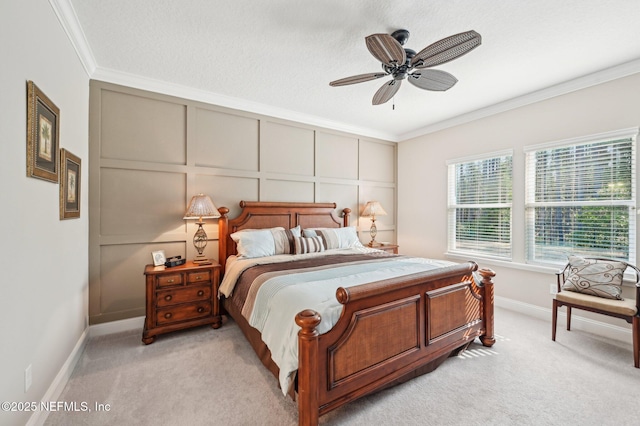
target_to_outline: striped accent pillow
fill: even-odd
[[[318,236],[314,237],[294,237],[295,250],[295,254],[299,254],[314,253],[323,252],[325,249],[322,238]]]
[[[275,246],[275,254],[294,254],[295,247],[294,246],[294,237],[301,237],[300,226],[288,230],[280,227],[278,228],[272,228],[271,231],[274,240]]]
[[[361,247],[362,245],[358,238],[355,227],[349,226],[351,227],[335,228],[308,228],[303,230],[303,237],[311,237],[320,236],[323,240],[326,250],[356,247]]]

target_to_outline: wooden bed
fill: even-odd
[[[494,345],[493,270],[479,269],[476,263],[468,262],[457,265],[406,276],[337,290],[336,298],[343,307],[342,315],[333,328],[325,334],[319,334],[315,328],[320,322],[319,314],[311,310],[304,310],[291,320],[299,324],[298,345],[297,397],[300,425],[317,425],[320,416],[362,396],[434,370],[451,355],[463,350],[477,337],[487,347]],[[219,258],[223,273],[227,257],[237,252],[230,234],[243,229],[255,229],[277,227],[292,228],[299,225],[303,228],[348,226],[350,209],[343,209],[341,218],[335,213],[336,205],[332,203],[303,203],[240,202],[242,211],[238,217],[229,220],[229,209],[221,207],[219,225]],[[239,325],[265,366],[277,376],[278,368],[271,360],[269,351],[261,341],[259,331],[252,328],[239,312],[234,312],[233,307],[223,301],[225,309]],[[474,270],[478,272],[480,283],[473,279]]]

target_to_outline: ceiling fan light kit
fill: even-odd
[[[421,89],[433,91],[446,91],[455,85],[458,80],[451,74],[443,71],[427,69],[453,60],[471,51],[481,44],[481,36],[473,30],[453,35],[438,41],[428,46],[417,53],[413,49],[403,48],[409,37],[409,31],[402,29],[394,31],[391,35],[382,33],[365,37],[366,46],[371,54],[381,62],[384,73],[374,73],[362,74],[344,78],[330,82],[330,86],[340,86],[370,81],[391,75],[392,79],[379,88],[372,98],[372,105],[379,105],[387,102],[397,93],[403,80],[407,79],[411,84]]]

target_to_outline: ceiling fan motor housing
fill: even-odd
[[[383,70],[388,74],[392,75],[395,80],[400,80],[404,79],[411,68],[411,60],[416,54],[415,50],[407,48],[404,48],[406,59],[404,63],[400,66],[394,65],[391,66],[386,64],[382,64]]]
[[[392,37],[397,40],[400,44],[400,45],[404,45],[408,39],[410,35],[409,31],[405,29],[398,29],[391,34]]]

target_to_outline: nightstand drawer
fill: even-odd
[[[157,277],[157,287],[163,287],[181,285],[183,282],[183,274],[178,273],[171,274],[161,275]]]
[[[161,307],[202,300],[206,300],[211,298],[211,286],[206,286],[190,287],[185,287],[176,289],[157,291],[157,306]]]
[[[211,281],[211,271],[209,270],[202,270],[204,271],[191,272],[187,274],[187,281],[189,284],[196,283]]]
[[[207,301],[193,304],[177,305],[174,307],[158,309],[156,317],[156,324],[160,325],[194,319],[202,317],[206,317],[210,315],[212,310],[211,303]]]

